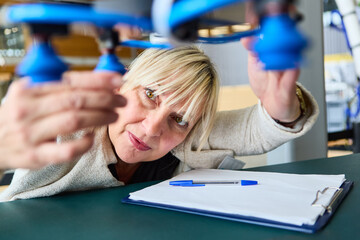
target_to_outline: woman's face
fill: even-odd
[[[160,158],[166,154],[183,141],[196,123],[199,117],[190,122],[186,122],[182,120],[183,113],[179,112],[182,106],[181,104],[170,107],[163,103],[171,93],[164,94],[157,96],[154,95],[154,89],[149,89],[141,86],[122,95],[127,98],[127,106],[116,109],[119,116],[118,120],[109,126],[109,136],[112,143],[119,158],[123,161],[129,163],[135,163],[139,162],[152,161]]]

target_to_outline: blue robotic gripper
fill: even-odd
[[[115,54],[111,53],[106,53],[101,56],[97,65],[95,69],[95,71],[110,71],[119,73],[122,75],[124,75],[126,73],[126,69],[124,65],[119,61],[117,56]]]
[[[48,42],[40,42],[33,44],[25,57],[21,63],[17,66],[16,71],[19,76],[23,77],[27,76],[30,77],[30,84],[34,85],[46,82],[56,81],[60,80],[62,75],[69,67],[57,56],[52,47]]]
[[[257,53],[260,60],[264,65],[265,70],[281,70],[297,68],[301,63],[302,59],[301,55],[303,50],[308,44],[304,36],[296,29],[295,22],[286,14],[276,16],[266,17],[262,19],[260,36],[258,41],[255,43],[254,50]]]

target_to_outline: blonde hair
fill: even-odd
[[[124,77],[125,83],[121,89],[121,93],[134,89],[140,86],[152,88],[156,86],[155,95],[171,92],[171,94],[164,103],[170,106],[180,103],[185,103],[181,110],[185,112],[183,119],[188,121],[201,113],[199,120],[195,125],[193,131],[197,128],[201,128],[202,132],[200,139],[199,146],[197,150],[200,151],[204,144],[205,144],[213,126],[217,108],[219,87],[219,82],[217,73],[210,59],[201,50],[194,46],[188,46],[168,50],[162,49],[147,49],[136,59],[132,63],[129,67],[129,71]]]

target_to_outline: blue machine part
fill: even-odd
[[[34,44],[29,51],[21,63],[17,66],[16,71],[20,77],[30,76],[30,85],[35,85],[41,83],[52,81],[59,81],[62,75],[68,68],[66,64],[58,57],[51,46],[46,42],[39,42],[41,43]]]
[[[88,6],[55,4],[22,4],[10,6],[7,12],[7,21],[14,23],[25,23],[34,24],[38,23],[49,24],[59,24],[66,25],[75,22],[86,22],[95,24],[104,27],[112,27],[120,22],[141,27],[146,30],[152,30],[152,25],[150,19],[143,17],[139,17],[127,16],[122,14],[106,13],[99,12]],[[63,72],[67,70],[67,66],[62,62],[48,43],[39,43],[33,46],[16,70],[19,76],[29,76],[31,80],[32,85],[44,82],[60,80]],[[124,74],[126,71],[125,67],[120,63],[115,55],[107,54],[100,58],[96,70],[104,70],[115,71]]]
[[[266,70],[281,70],[298,67],[301,60],[301,54],[307,43],[305,39],[296,28],[295,23],[287,14],[262,18],[261,28],[244,32],[212,38],[199,38],[197,42],[217,44],[236,41],[243,37],[255,35],[260,33],[261,37],[254,47],[264,65]],[[151,19],[148,17],[126,15],[121,13],[106,12],[99,11],[89,6],[69,4],[25,4],[15,5],[8,7],[7,16],[7,20],[12,23],[47,24],[55,24],[66,25],[75,22],[85,22],[92,23],[101,27],[111,28],[118,23],[122,23],[139,27],[146,32],[153,32],[153,25]],[[47,43],[41,43],[32,48],[31,52],[25,58],[18,68],[18,74],[21,76],[29,76],[33,79],[34,83],[60,79],[61,75],[67,68],[65,64],[59,59],[51,48]],[[196,18],[210,11],[236,3],[241,2],[245,2],[247,0],[181,0],[174,3],[170,10],[168,22],[170,28],[174,28],[179,25]],[[117,72],[125,73],[125,69],[115,56],[106,55],[101,58],[96,70],[114,70]],[[132,40],[119,43],[125,46],[131,47],[150,48],[148,47],[167,48],[172,46],[168,44],[155,44],[145,41]]]
[[[100,12],[95,10],[90,6],[63,4],[22,4],[10,6],[7,12],[7,21],[14,23],[34,23],[57,24],[68,24],[76,22],[83,22],[92,23],[99,26],[106,27],[112,27],[118,23],[122,23],[140,27],[144,30],[149,31],[153,30],[151,19],[146,17],[130,16],[116,13]]]
[[[348,36],[343,19],[341,14],[339,10],[333,10],[331,13],[331,19],[330,26],[335,29],[344,33],[347,46],[351,54],[352,54],[352,48],[351,48]],[[333,19],[334,15],[338,15],[341,19],[341,27],[338,27],[335,23],[334,25]]]
[[[346,127],[346,129],[350,129],[352,128],[350,120],[355,119],[357,118],[360,113],[360,85],[359,83],[356,87],[356,93],[354,97],[348,101],[348,104],[345,110],[345,114],[347,118]],[[339,10],[333,10],[331,13],[331,19],[330,26],[335,29],[344,33],[347,46],[352,56],[353,53],[352,50],[348,36],[345,26],[344,20]],[[341,19],[341,27],[338,27],[333,21],[333,17],[334,15],[338,15]],[[355,101],[353,100],[356,100],[356,108],[354,112],[352,112],[351,107],[351,106]]]
[[[258,35],[262,36],[255,45],[254,51],[258,53],[259,58],[264,64],[264,68],[267,70],[282,70],[295,68],[299,66],[302,60],[302,52],[307,45],[308,44],[306,38],[297,30],[295,21],[287,14],[280,14],[282,15],[271,16],[262,18],[260,26],[260,29],[251,30],[232,34],[228,36],[212,37],[205,38],[203,37],[199,37],[198,42],[214,44],[218,44],[237,41],[244,37]],[[247,1],[245,0],[198,0],[196,1],[186,0],[176,1],[172,7],[169,16],[169,29],[173,29],[179,25],[186,22],[199,17],[204,14],[210,11],[236,3]]]
[[[172,37],[172,30],[182,24],[197,18],[199,18],[203,15],[211,11],[228,6],[232,4],[250,1],[248,0],[198,0],[194,1],[190,0],[175,1],[173,5],[169,5],[173,0],[154,0],[153,9],[153,24],[156,31],[162,35],[171,39]],[[197,42],[201,43],[218,44],[236,41],[240,40],[243,37],[251,36],[256,34],[258,30],[250,30],[245,32],[235,33],[230,36],[210,37],[207,38],[203,37],[199,37]],[[222,20],[218,20],[200,19],[202,23],[206,23],[211,26],[222,26],[225,22],[225,25],[230,25],[239,24],[239,22],[231,22]]]
[[[101,56],[97,65],[95,69],[95,71],[108,71],[117,72],[123,75],[126,73],[126,69],[122,63],[120,62],[115,54],[105,54]]]
[[[147,41],[135,40],[128,40],[121,42],[121,46],[131,47],[140,48],[158,48],[163,49],[172,48],[172,46],[171,45],[166,43],[162,44],[158,43],[152,43]]]
[[[64,25],[76,22],[83,22],[92,23],[101,27],[112,27],[118,23],[123,23],[138,27],[145,31],[154,31],[151,19],[147,17],[131,16],[123,14],[98,11],[89,6],[71,4],[56,4],[40,3],[38,4],[22,4],[10,6],[7,12],[7,21],[13,23],[25,23],[62,24]],[[212,10],[227,6],[239,2],[244,2],[248,0],[199,0],[195,1],[187,0],[183,0],[175,3],[172,8],[169,20],[169,27],[174,28],[180,24],[202,15]],[[229,36],[206,38],[199,38],[199,42],[204,43],[217,44],[236,41],[243,37],[254,35],[258,32],[253,30],[236,34]],[[153,47],[158,48],[167,48],[171,45],[159,44],[153,44],[149,42],[141,41],[133,41],[128,41],[122,45],[145,48]]]
[[[181,24],[196,18],[213,10],[231,5],[236,3],[248,1],[249,0],[195,0],[197,1],[189,0],[182,0],[174,3],[172,7],[169,22],[170,27],[173,28]]]
[[[308,43],[304,36],[296,29],[295,22],[286,14],[279,15],[263,18],[261,24],[261,35],[259,39],[255,44],[254,49],[258,54],[260,60],[265,66],[265,70],[280,70],[298,68],[302,60],[302,52]]]
[[[354,119],[356,119],[360,113],[360,85],[359,83],[356,87],[356,93],[354,97],[348,102],[348,105],[345,110],[345,114],[347,118],[346,127],[346,129],[350,129],[352,128],[350,119],[351,120]],[[354,112],[351,111],[351,107],[349,103],[354,102],[352,101],[356,100],[356,108]]]

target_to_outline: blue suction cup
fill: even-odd
[[[120,62],[115,54],[105,54],[101,56],[97,65],[95,69],[95,71],[110,71],[117,72],[123,75],[126,73],[126,70],[123,64]]]
[[[30,77],[30,84],[33,85],[51,81],[60,81],[62,75],[68,68],[66,64],[56,55],[52,47],[46,42],[39,42],[41,43],[34,44],[21,63],[17,67],[16,72],[19,76],[24,77]]]
[[[303,35],[296,29],[296,23],[286,13],[281,15],[266,17],[262,19],[261,32],[262,37],[255,43],[254,49],[258,54],[260,60],[264,65],[265,70],[282,70],[296,68],[300,65],[302,58],[301,53],[307,45],[307,41]]]

